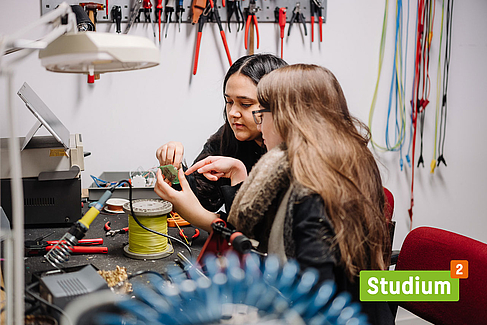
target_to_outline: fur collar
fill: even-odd
[[[270,213],[267,213],[271,208],[276,209],[271,205],[275,205],[288,188],[290,184],[290,170],[286,147],[284,143],[269,151],[263,156],[252,169],[248,177],[242,185],[234,200],[229,214],[228,221],[232,224],[240,231],[251,238],[255,238],[257,233],[262,233],[263,229],[256,229],[257,225],[268,224],[272,224],[273,218],[272,212],[272,220],[266,217]]]

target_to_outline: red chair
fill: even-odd
[[[420,317],[434,324],[466,324],[471,325],[487,323],[487,278],[485,274],[487,267],[487,244],[452,232],[430,227],[420,227],[411,231],[406,238],[401,248],[397,263],[396,270],[450,270],[450,260],[467,260],[469,264],[469,274],[467,279],[460,279],[460,298],[458,302],[402,302],[398,304]]]
[[[384,209],[385,217],[388,223],[390,223],[393,215],[394,209],[394,197],[392,193],[386,188],[384,186],[385,201],[385,205]]]

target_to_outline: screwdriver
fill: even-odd
[[[165,11],[166,24],[165,31],[165,38],[167,38],[168,28],[171,21],[172,14],[174,11],[175,4],[175,0],[168,0],[166,4]]]
[[[281,59],[283,59],[283,47],[284,33],[286,22],[286,9],[285,7],[281,7],[279,10],[279,23],[280,29],[281,47]]]
[[[183,14],[185,11],[183,3],[183,0],[178,0],[178,2],[176,6],[176,12],[178,23],[178,29],[180,33],[180,27],[182,22],[182,18]]]
[[[156,18],[158,22],[159,30],[159,43],[161,40],[161,22],[162,8],[163,8],[162,4],[162,0],[157,0],[156,11],[155,10],[156,16]]]

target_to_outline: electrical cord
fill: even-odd
[[[137,218],[134,212],[133,207],[132,200],[133,202],[132,191],[133,188],[131,182],[128,180],[120,180],[114,187],[114,188],[122,184],[123,183],[127,183],[129,186],[129,202],[131,213],[132,216],[134,220],[139,226],[147,231],[154,233],[158,235],[163,236],[167,238],[177,242],[184,246],[188,251],[190,255],[191,258],[193,258],[192,252],[190,247],[181,240],[172,236],[165,234],[162,233],[149,228],[142,224]]]
[[[57,306],[50,303],[46,300],[32,292],[31,289],[40,283],[36,282],[25,288],[25,292],[41,303],[57,311],[66,318],[69,324],[73,324],[70,318],[65,312],[64,310]]]
[[[127,280],[129,280],[135,277],[146,274],[153,274],[158,276],[164,280],[166,280],[166,278],[161,274],[155,271],[149,270],[145,270],[143,271],[139,271],[135,273],[128,276]]]
[[[451,53],[451,36],[453,13],[453,0],[448,0],[447,6],[446,35],[446,44],[444,65],[443,86],[443,97],[441,110],[440,129],[439,145],[438,152],[438,158],[437,165],[438,167],[442,161],[445,166],[447,166],[446,162],[444,158],[444,147],[446,136],[446,129],[447,107],[447,97],[449,74],[449,69]]]

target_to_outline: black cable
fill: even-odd
[[[449,69],[451,53],[451,36],[453,12],[453,0],[448,0],[447,6],[446,29],[446,35],[445,56],[444,63],[443,88],[443,92],[442,105],[440,115],[440,130],[439,137],[438,156],[438,160],[437,165],[439,166],[442,161],[446,167],[447,165],[443,155],[446,136],[446,129],[447,107],[447,97],[449,74]]]
[[[166,278],[161,274],[155,271],[147,270],[143,271],[139,271],[133,274],[128,276],[127,280],[129,280],[135,277],[145,274],[154,274],[158,276],[164,280],[166,280]]]
[[[69,323],[69,324],[73,324],[71,320],[67,314],[59,307],[50,303],[41,297],[30,291],[29,287],[25,287],[25,292],[43,304],[57,311],[66,318]]]
[[[419,117],[420,139],[420,153],[417,164],[418,168],[421,164],[424,168],[423,147],[423,141],[425,118],[425,109],[429,102],[428,100],[429,94],[429,75],[430,49],[430,45],[429,38],[431,30],[431,21],[432,17],[431,6],[431,1],[426,1],[424,10],[423,19],[423,35],[422,33],[423,43],[422,47],[423,49],[422,64],[420,63],[421,68],[422,72],[422,87],[423,85],[421,103],[417,106],[421,109],[418,113]]]
[[[127,183],[129,186],[129,202],[131,213],[132,216],[136,223],[142,228],[148,231],[175,241],[181,244],[187,249],[189,253],[191,258],[193,257],[191,249],[188,245],[181,240],[178,239],[172,236],[165,234],[162,233],[149,228],[142,224],[135,215],[132,202],[133,201],[132,194],[132,185],[130,181],[128,180],[121,180],[112,188],[114,188],[123,183]]]

